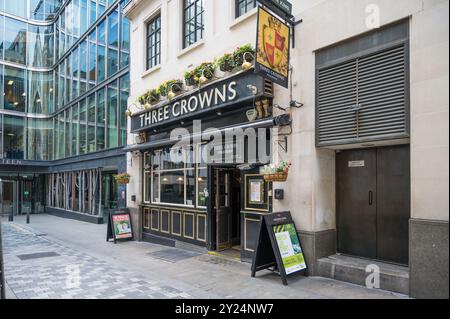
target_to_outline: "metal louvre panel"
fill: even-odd
[[[357,138],[356,118],[354,113],[349,112],[349,108],[355,105],[357,101],[357,62],[354,60],[346,63],[319,70],[318,77],[318,106],[319,136],[320,142],[330,142],[348,139]]]
[[[333,145],[344,143],[357,143],[369,139],[381,139],[395,136],[404,137],[408,135],[407,120],[407,59],[406,54],[407,44],[404,43],[395,47],[383,50],[370,55],[354,59],[348,62],[324,68],[318,70],[317,98],[318,144]]]
[[[370,137],[406,133],[406,67],[405,46],[402,45],[359,60],[359,74],[358,81],[359,95],[358,100],[362,109],[359,113],[359,137]]]

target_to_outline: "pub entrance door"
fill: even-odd
[[[235,168],[214,168],[213,173],[213,192],[212,196],[213,204],[213,214],[215,214],[215,243],[216,251],[235,250],[240,252],[240,216],[241,194],[240,171]]]
[[[410,146],[396,146],[374,149],[341,151],[337,155],[337,207],[338,249],[340,253],[408,265],[408,226],[410,215]]]

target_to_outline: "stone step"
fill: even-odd
[[[409,294],[409,268],[404,266],[391,264],[374,260],[353,257],[338,254],[320,259],[317,262],[318,276],[324,277],[355,284],[363,286],[366,286],[366,279],[374,270],[365,271],[369,265],[377,265],[380,271],[380,289],[407,295]]]

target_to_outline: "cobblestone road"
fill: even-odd
[[[4,223],[2,226],[3,230],[3,240],[5,263],[5,271],[7,284],[17,298],[34,299],[120,299],[137,298],[141,299],[154,298],[191,298],[189,294],[157,281],[147,279],[127,270],[114,267],[105,262],[81,252],[63,246],[57,243],[32,233],[13,224]],[[54,256],[46,257],[39,253],[44,253]]]

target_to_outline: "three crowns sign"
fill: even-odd
[[[257,54],[255,67],[255,71],[271,81],[284,87],[288,88],[289,71],[290,35],[290,27],[285,23],[267,11],[260,7],[258,13],[257,48]]]

